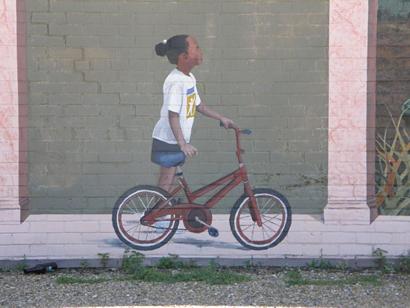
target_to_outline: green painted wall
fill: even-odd
[[[204,52],[205,62],[193,72],[198,79],[201,98],[211,107],[236,121],[239,125],[253,129],[253,136],[243,138],[243,145],[247,152],[245,156],[254,186],[271,187],[283,192],[288,198],[296,213],[320,213],[326,204],[328,85],[328,0],[289,1],[239,0],[174,1],[90,0],[27,0],[28,35],[29,123],[29,179],[32,213],[105,213],[111,211],[115,199],[129,187],[144,183],[155,184],[159,169],[150,162],[151,132],[158,117],[162,102],[161,90],[163,80],[172,67],[165,59],[154,55],[154,44],[175,34],[188,33],[196,36]],[[185,173],[194,189],[235,168],[233,134],[222,130],[216,121],[198,117],[191,141],[200,151],[199,156],[186,164]],[[215,212],[226,212],[243,191],[239,188]]]

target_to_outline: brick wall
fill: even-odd
[[[405,100],[410,98],[410,76],[409,72],[410,64],[410,28],[409,24],[410,10],[410,2],[401,0],[381,0],[379,4],[378,34],[377,41],[377,125],[381,133],[385,127],[391,126],[391,119],[387,112],[386,105],[392,113],[395,118],[398,118],[401,112],[400,107]]]
[[[172,67],[165,59],[155,56],[153,50],[154,44],[175,34],[188,33],[196,36],[204,52],[205,62],[194,71],[199,83],[200,96],[210,107],[234,119],[240,126],[253,129],[253,136],[244,138],[245,158],[255,186],[276,188],[287,196],[296,213],[320,213],[326,204],[328,67],[327,60],[328,32],[328,0],[316,0],[267,2],[262,0],[146,1],[129,0],[125,1],[27,0],[28,38],[27,56],[29,88],[29,186],[33,213],[104,213],[110,211],[115,199],[130,186],[143,183],[155,183],[158,170],[149,160],[151,133],[162,103],[161,92],[163,80]],[[198,117],[191,141],[200,151],[199,156],[185,165],[185,175],[195,188],[235,168],[233,135],[221,129],[216,121]],[[225,214],[242,190],[238,190],[218,209]]]

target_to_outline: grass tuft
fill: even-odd
[[[193,262],[185,264],[176,256],[161,258],[156,266],[152,267],[143,266],[144,256],[140,253],[133,251],[125,253],[122,264],[122,269],[126,276],[114,280],[127,281],[138,281],[151,282],[170,283],[195,281],[202,282],[213,285],[230,284],[245,282],[250,280],[250,276],[234,272],[228,269],[220,268],[216,264],[211,262],[207,267],[197,267]],[[109,281],[109,278],[80,278],[69,276],[61,276],[57,278],[57,283],[62,284],[68,284],[87,283],[91,284]]]
[[[330,286],[332,285],[337,286],[346,285],[363,284],[380,285],[381,283],[378,275],[363,275],[352,277],[340,279],[307,279],[303,278],[300,271],[290,271],[286,273],[286,278],[285,280],[288,286],[301,285],[309,285]]]
[[[400,257],[396,266],[395,267],[395,271],[398,273],[410,273],[410,256],[404,256]]]

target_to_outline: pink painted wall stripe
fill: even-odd
[[[19,214],[22,203],[26,204],[23,199],[27,196],[27,136],[26,130],[27,126],[27,99],[25,63],[25,22],[24,1],[20,0],[2,0],[0,4],[0,56],[2,60],[0,64],[0,174],[0,220],[13,220],[13,217],[20,219]]]
[[[374,146],[375,100],[375,72],[374,67],[376,39],[375,35],[376,31],[377,0],[331,0],[329,16],[329,93],[328,172],[328,204],[325,210],[325,217],[343,219],[346,209],[362,209],[361,214],[370,215],[369,205],[372,206],[374,195]],[[341,210],[339,217],[328,215],[330,210]]]

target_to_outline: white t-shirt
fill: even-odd
[[[196,79],[191,72],[189,77],[177,69],[173,69],[164,81],[163,90],[163,105],[161,111],[161,116],[159,120],[156,124],[153,131],[152,137],[170,144],[177,144],[177,140],[176,140],[169,123],[168,110],[179,114],[180,125],[182,130],[185,141],[189,144],[193,125],[196,112],[196,108],[201,102],[196,85]]]

